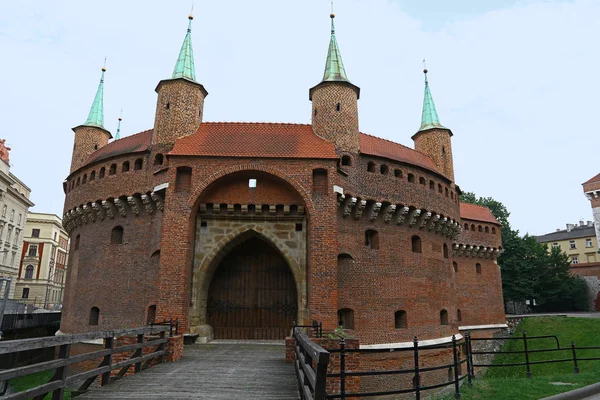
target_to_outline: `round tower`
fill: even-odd
[[[74,128],[75,135],[70,172],[71,173],[83,166],[88,157],[94,152],[107,144],[112,137],[111,133],[103,127],[103,95],[104,75],[107,68],[102,68],[102,73],[100,82],[88,117],[85,123]]]
[[[431,158],[440,171],[449,179],[454,182],[453,158],[452,153],[451,138],[453,134],[451,130],[441,125],[429,87],[427,74],[428,70],[424,68],[425,82],[425,90],[421,126],[418,132],[412,138],[415,145],[415,150],[427,155]]]
[[[312,102],[312,126],[315,133],[323,139],[333,142],[339,151],[358,152],[359,144],[358,100],[360,96],[360,88],[350,82],[347,76],[342,60],[340,51],[336,40],[334,22],[335,15],[331,13],[331,37],[324,75],[322,82],[310,89],[309,98]]]
[[[191,27],[193,18],[190,14],[188,28],[172,77],[168,79],[160,81],[156,89],[158,94],[153,137],[152,141],[153,145],[171,145],[179,138],[195,133],[202,121],[204,100],[208,93],[200,83],[196,82],[194,61],[191,37]]]

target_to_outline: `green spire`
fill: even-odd
[[[419,132],[425,130],[435,128],[448,129],[441,125],[439,119],[432,96],[430,90],[427,77],[428,70],[424,68],[425,82],[425,89],[423,107],[421,128],[420,126]]]
[[[122,117],[120,116],[118,119],[118,125],[115,137],[114,139],[117,140],[121,139],[120,138],[120,133]]]
[[[323,81],[342,81],[349,82],[343,63],[340,51],[336,40],[334,22],[335,15],[333,13],[330,15],[331,19],[331,38],[328,53],[324,74]]]
[[[191,79],[189,80],[195,81],[195,70],[194,61],[191,38],[191,29],[193,17],[194,16],[190,15],[189,20],[188,30],[181,48],[179,56],[173,72],[172,79],[181,78]]]
[[[89,113],[89,115],[86,121],[83,125],[86,126],[98,127],[104,129],[103,124],[104,119],[103,112],[103,95],[104,75],[107,68],[102,68],[102,73],[100,81],[94,101]]]

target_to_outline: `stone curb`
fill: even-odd
[[[580,388],[567,392],[562,393],[552,396],[541,399],[542,400],[575,400],[584,399],[590,396],[600,393],[600,382]]]

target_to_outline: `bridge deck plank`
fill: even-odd
[[[291,400],[298,400],[296,377],[292,364],[284,364],[284,347],[280,345],[250,344],[211,344],[205,345],[186,346],[183,359],[175,363],[164,363],[151,368],[139,374],[127,377],[102,388],[92,390],[77,398],[84,399],[145,399],[205,399],[209,400],[234,399]]]

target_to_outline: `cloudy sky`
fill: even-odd
[[[423,92],[422,59],[427,58],[432,91],[442,124],[452,129],[456,179],[462,189],[502,201],[509,209],[513,226],[524,232],[542,234],[581,219],[591,219],[591,211],[580,184],[600,172],[598,158],[600,143],[597,122],[600,86],[598,39],[600,35],[600,0],[547,1],[539,0],[336,0],[337,37],[350,79],[361,88],[360,130],[413,147],[410,138],[419,126]],[[35,211],[62,214],[63,201],[62,182],[69,172],[73,139],[71,128],[85,122],[96,89],[104,56],[108,57],[105,92],[105,127],[115,133],[119,111],[123,109],[123,136],[153,128],[157,81],[170,77],[186,29],[191,0],[145,1],[18,0],[0,2],[0,134],[11,147],[12,172],[32,188]],[[206,121],[260,121],[310,123],[309,89],[321,80],[329,38],[329,0],[240,0],[218,1],[195,0],[193,38],[197,78],[209,91],[204,113]]]

